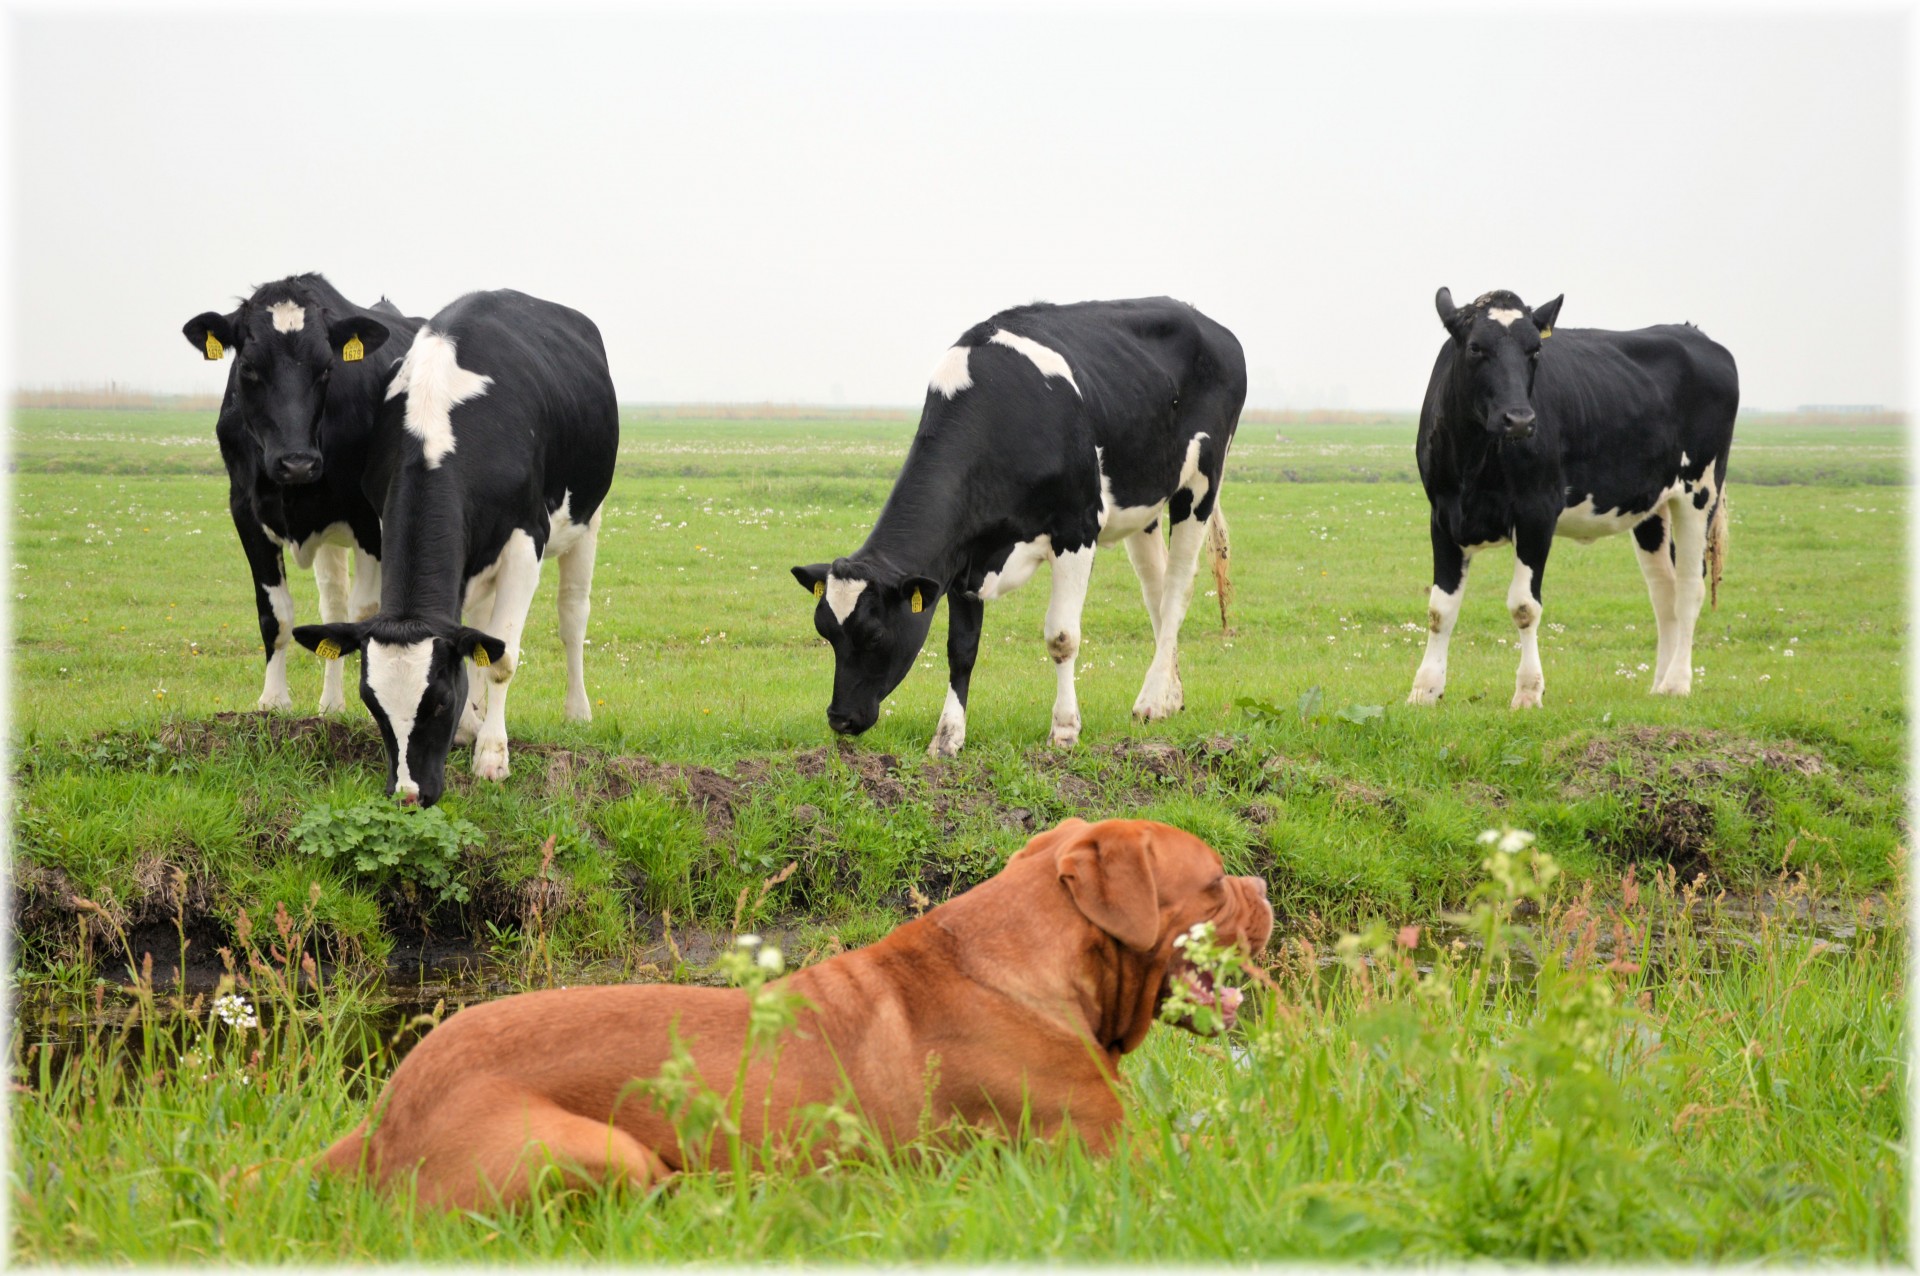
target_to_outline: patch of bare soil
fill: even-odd
[[[229,711],[215,714],[209,719],[166,723],[159,730],[158,739],[172,753],[199,758],[214,757],[240,743],[296,748],[328,763],[370,765],[383,768],[386,760],[378,732],[365,723],[321,716],[296,717],[277,713]]]
[[[1602,848],[1620,859],[1639,863],[1672,865],[1684,882],[1704,873],[1711,880],[1718,876],[1713,861],[1714,797],[1736,795],[1757,819],[1768,816],[1770,803],[1751,778],[1756,771],[1788,772],[1804,776],[1823,775],[1827,764],[1818,752],[1791,740],[1769,744],[1723,731],[1641,726],[1547,747],[1547,759],[1565,764],[1570,772],[1564,791],[1571,800],[1609,792],[1623,799],[1631,815],[1625,826],[1595,835]]]

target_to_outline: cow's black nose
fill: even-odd
[[[319,477],[322,469],[322,458],[316,453],[288,454],[281,458],[278,465],[278,477],[281,482],[297,484],[311,482]]]
[[[852,717],[829,710],[827,717],[830,727],[837,734],[851,734],[856,731]]]
[[[1534,412],[1528,408],[1519,410],[1510,410],[1505,413],[1506,431],[1509,437],[1526,438],[1532,433],[1536,418]]]

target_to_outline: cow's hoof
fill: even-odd
[[[1542,707],[1543,693],[1543,688],[1517,690],[1510,703],[1510,709],[1516,710]]]
[[[1654,686],[1652,694],[1682,697],[1690,696],[1690,682],[1670,682]]]
[[[473,766],[474,774],[479,778],[498,782],[506,780],[510,773],[507,742],[502,740],[481,742],[475,749]]]
[[[592,718],[592,706],[583,694],[577,700],[571,696],[567,700],[564,711],[564,720],[576,722],[590,722]]]
[[[1077,743],[1081,732],[1081,724],[1076,721],[1070,724],[1053,724],[1050,736],[1050,743],[1053,747],[1065,749],[1074,747]]]
[[[256,709],[262,711],[290,710],[292,706],[290,695],[283,693],[277,694],[264,694],[256,701]]]
[[[1150,689],[1142,691],[1136,701],[1132,711],[1134,717],[1141,721],[1154,721],[1168,718],[1183,709],[1183,689],[1176,683],[1156,691]]]
[[[1442,700],[1444,693],[1443,687],[1429,687],[1416,684],[1412,689],[1406,699],[1406,703],[1413,705],[1429,706],[1438,704]]]
[[[346,712],[346,700],[343,693],[337,691],[323,694],[318,705],[318,714],[337,714]]]
[[[965,738],[965,721],[956,722],[950,719],[942,719],[928,747],[929,756],[935,758],[952,758],[957,756],[963,747]]]

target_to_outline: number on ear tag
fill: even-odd
[[[218,361],[223,357],[224,347],[217,337],[209,330],[205,336],[205,360],[210,361]]]
[[[923,610],[923,603],[921,591],[916,587],[911,597],[910,606],[912,613],[917,614]]]
[[[825,587],[823,581],[816,581],[813,586],[813,595],[817,598],[824,596]]]
[[[331,661],[340,658],[343,649],[331,638],[322,640],[315,648],[315,653],[323,659]]]
[[[484,668],[490,665],[490,658],[485,648],[477,645],[473,650],[470,658],[475,666]]]
[[[365,351],[364,344],[356,334],[343,344],[341,351],[341,358],[343,362],[361,361],[364,357]]]

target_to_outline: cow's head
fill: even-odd
[[[366,620],[296,627],[293,636],[304,647],[332,660],[358,650],[362,653],[360,693],[381,731],[388,759],[387,791],[407,804],[433,805],[444,792],[446,763],[468,696],[467,660],[483,666],[502,659],[506,648],[500,640],[473,628],[414,620],[397,621],[378,616]]]
[[[225,315],[206,311],[185,323],[183,335],[208,360],[218,360],[231,350],[237,362],[227,390],[244,426],[260,448],[268,479],[283,484],[305,484],[322,476],[321,426],[325,413],[329,385],[336,363],[362,361],[388,339],[388,327],[366,316],[332,314],[302,278],[296,277],[261,287],[235,311]]]
[[[835,659],[834,687],[826,717],[834,732],[859,735],[878,719],[881,701],[906,677],[927,636],[941,587],[928,577],[909,577],[893,583],[874,578],[869,569],[844,557],[828,564],[792,567],[793,577],[817,599],[814,626],[833,648]]]
[[[1544,341],[1549,337],[1564,297],[1560,295],[1536,309],[1530,309],[1514,294],[1503,290],[1486,293],[1466,307],[1456,307],[1447,288],[1442,287],[1436,295],[1436,308],[1452,339],[1456,378],[1464,378],[1463,387],[1472,405],[1473,423],[1496,437],[1519,440],[1530,437],[1536,425],[1531,391]]]

